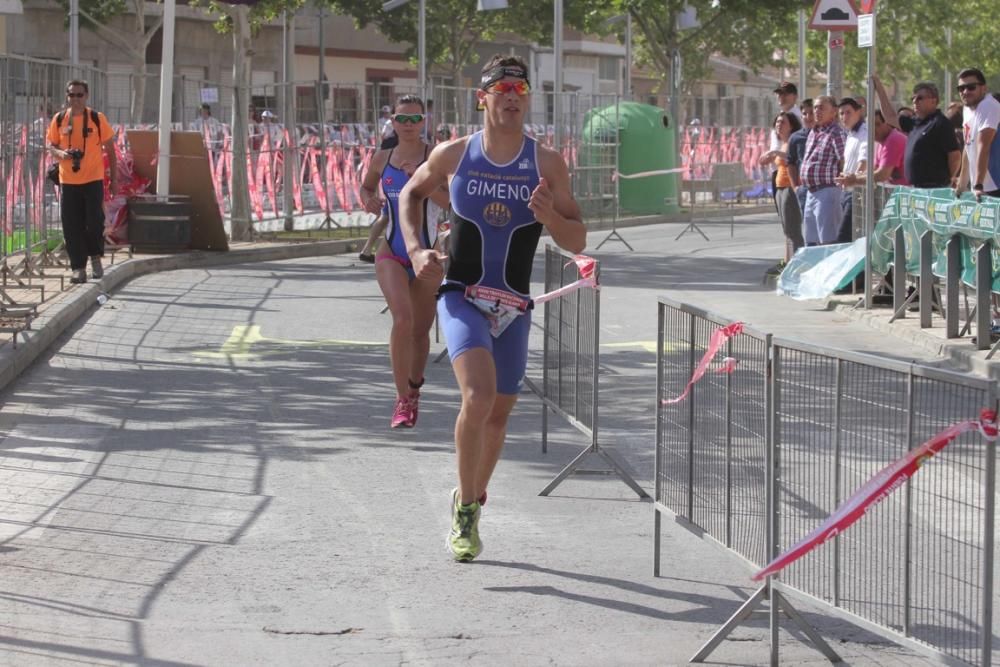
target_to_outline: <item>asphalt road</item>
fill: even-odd
[[[343,256],[169,272],[132,280],[58,342],[49,354],[4,393],[0,416],[0,663],[7,665],[106,664],[177,665],[650,665],[683,664],[753,590],[748,569],[731,555],[670,522],[665,522],[663,577],[652,577],[653,509],[614,478],[572,478],[545,499],[537,493],[587,442],[553,417],[548,454],[540,453],[540,405],[532,394],[522,395],[480,525],[486,552],[472,565],[455,564],[444,549],[454,465],[451,435],[458,395],[447,361],[429,366],[418,428],[406,433],[387,429],[393,401],[387,353],[389,322],[370,267]],[[623,229],[635,254],[612,242],[603,247],[601,431],[646,489],[652,486],[657,294],[666,294],[730,316],[778,328],[791,337],[906,358],[930,356],[822,308],[777,297],[761,286],[761,276],[782,252],[778,224],[761,222],[708,229],[712,244],[692,234],[674,243],[678,226]],[[806,616],[851,665],[912,665],[924,662],[903,648],[807,606]],[[766,621],[744,624],[711,658],[721,664],[767,664]],[[787,665],[827,664],[790,625],[782,631],[782,659]],[[605,235],[594,231],[591,247]]]

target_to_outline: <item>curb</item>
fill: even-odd
[[[97,299],[103,293],[109,293],[135,278],[146,274],[180,269],[208,267],[331,255],[354,251],[359,239],[342,240],[307,242],[269,247],[237,248],[226,252],[192,251],[181,254],[128,260],[106,267],[104,277],[98,281],[90,282],[60,294],[33,319],[30,329],[20,332],[18,346],[8,345],[0,347],[0,390],[4,389],[33,364],[65,331],[97,305]]]
[[[829,305],[833,311],[844,316],[853,321],[864,323],[871,328],[912,344],[936,355],[958,370],[972,373],[995,380],[1000,380],[1000,358],[993,360],[986,360],[987,350],[974,350],[969,336],[956,339],[946,339],[919,327],[919,320],[911,316],[894,324],[887,321],[891,315],[890,309],[881,309],[866,311],[848,304],[831,301]]]
[[[693,218],[691,210],[688,206],[681,212],[674,214],[629,215],[620,217],[614,222],[609,220],[587,221],[586,225],[588,232],[595,231],[603,231],[642,226],[669,224],[689,224]],[[717,217],[733,215],[739,225],[739,218],[771,213],[775,213],[774,204],[749,206],[737,209],[715,208],[698,209],[700,213],[713,214]],[[699,219],[698,222],[710,222],[710,220],[703,220]]]

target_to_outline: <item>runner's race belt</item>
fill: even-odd
[[[442,285],[439,294],[450,291],[464,291],[465,298],[479,310],[486,318],[489,323],[490,334],[494,337],[499,337],[516,318],[533,308],[533,301],[528,297],[523,297],[514,293],[495,288],[477,285],[465,286],[453,283]]]

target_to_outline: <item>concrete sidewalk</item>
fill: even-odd
[[[482,523],[486,552],[471,566],[452,563],[444,548],[454,464],[451,437],[457,392],[448,364],[429,364],[418,428],[401,434],[386,428],[393,401],[385,345],[389,323],[369,265],[358,264],[351,255],[305,258],[309,245],[210,256],[186,255],[115,266],[101,283],[71,290],[37,324],[33,339],[0,359],[7,376],[0,426],[0,566],[6,583],[0,597],[0,660],[3,664],[296,665],[482,664],[647,665],[683,664],[753,590],[747,569],[729,554],[667,521],[663,577],[652,578],[652,510],[615,479],[570,478],[548,499],[536,493],[587,443],[554,418],[548,455],[539,452],[539,402],[527,393],[516,410]],[[763,273],[781,254],[778,224],[764,217],[742,220],[731,239],[728,226],[706,226],[711,244],[691,233],[674,243],[678,225],[622,229],[637,253],[611,242],[595,255],[603,262],[601,441],[615,447],[647,490],[652,486],[655,380],[656,297],[662,294],[802,340],[945,365],[931,350],[902,342],[826,307],[779,298],[760,284]],[[925,665],[921,657],[808,607],[805,615],[851,665]],[[761,619],[744,625],[711,658],[725,664],[768,664],[766,627]],[[828,664],[791,626],[782,631],[782,660],[787,664]],[[39,358],[23,377],[10,380],[30,364],[27,349]],[[102,287],[111,299],[97,306]],[[592,248],[606,234],[592,232]]]

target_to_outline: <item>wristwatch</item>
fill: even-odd
[[[973,186],[973,190],[983,190],[984,188],[983,184],[981,183],[977,183]]]

